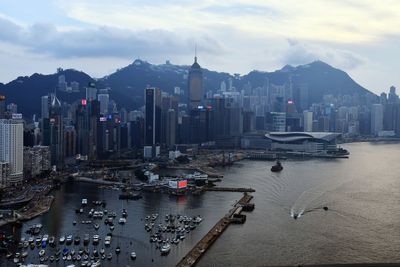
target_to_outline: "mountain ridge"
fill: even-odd
[[[35,73],[30,76],[21,76],[5,84],[0,84],[0,94],[6,95],[8,103],[17,103],[19,112],[27,116],[34,114],[40,114],[41,105],[40,100],[41,96],[54,92],[58,82],[58,75],[64,75],[68,84],[74,80],[80,83],[80,92],[67,93],[57,90],[57,96],[60,100],[69,102],[86,97],[84,88],[88,82],[96,81],[98,89],[110,87],[110,98],[115,100],[119,106],[132,110],[142,106],[144,102],[144,89],[148,86],[153,86],[172,94],[175,87],[180,87],[186,94],[189,65],[175,65],[168,62],[164,64],[152,64],[144,60],[136,59],[130,64],[98,79],[93,78],[84,72],[73,69],[67,69],[51,74],[43,74]],[[309,103],[320,102],[325,94],[337,95],[342,94],[374,94],[358,84],[345,72],[321,61],[314,61],[307,64],[294,66],[286,65],[280,69],[270,72],[254,70],[244,75],[234,75],[224,72],[219,72],[203,68],[204,85],[204,92],[215,91],[220,88],[220,83],[232,79],[234,85],[239,91],[249,84],[254,88],[264,86],[267,80],[270,84],[281,85],[291,82],[295,85],[302,84],[307,84],[309,89]]]

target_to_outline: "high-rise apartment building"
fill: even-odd
[[[9,164],[9,171],[8,184],[17,184],[21,182],[23,178],[23,124],[22,120],[6,119],[0,119],[0,162],[7,163]]]
[[[383,130],[383,105],[381,104],[373,104],[371,107],[371,134],[376,135],[378,135],[379,132]]]

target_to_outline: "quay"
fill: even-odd
[[[77,176],[73,176],[73,180],[75,181],[82,182],[98,184],[103,185],[116,186],[120,186],[124,185],[122,182],[110,181],[105,180],[101,179],[92,178],[86,177]]]
[[[204,167],[188,166],[166,166],[166,169],[168,169],[183,170],[196,171],[207,174],[209,178],[221,178],[224,176],[211,170],[211,168],[203,166]]]
[[[0,220],[0,226],[3,226],[8,224],[12,224],[14,223],[19,224],[23,221],[28,221],[49,211],[51,207],[54,197],[52,196],[46,196],[38,199],[35,199],[35,201],[31,203],[26,207],[14,212],[12,217],[7,218]]]
[[[205,187],[204,186],[203,191],[211,191],[228,192],[241,192],[245,193],[246,192],[250,193],[251,192],[255,192],[255,189],[251,188],[240,188],[222,187]]]
[[[238,201],[231,210],[214,225],[211,229],[190,251],[178,262],[177,267],[189,267],[194,266],[198,263],[200,259],[217,239],[221,236],[224,231],[226,230],[230,223],[244,223],[246,219],[246,215],[241,214],[242,211],[252,211],[254,208],[254,204],[250,203],[250,202],[253,197],[251,194],[244,193],[243,197]]]

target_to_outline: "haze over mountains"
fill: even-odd
[[[68,83],[75,81],[80,84],[80,92],[65,92],[57,90],[57,97],[63,101],[71,102],[85,97],[85,86],[91,81],[95,80],[98,89],[110,87],[110,98],[116,101],[119,107],[124,107],[128,110],[132,110],[142,106],[144,102],[144,89],[148,86],[153,86],[172,94],[175,87],[179,87],[186,92],[187,86],[187,73],[189,66],[174,65],[169,63],[158,65],[154,65],[142,60],[135,60],[133,63],[111,74],[99,79],[94,78],[81,71],[71,69],[63,70],[57,73],[46,75],[36,73],[30,76],[20,77],[6,84],[0,84],[0,94],[6,95],[8,104],[12,102],[18,104],[18,111],[23,113],[24,117],[28,117],[34,114],[40,114],[41,104],[41,96],[45,95],[56,90],[59,76],[64,75]],[[294,86],[305,83],[308,87],[308,103],[314,103],[321,102],[324,95],[330,94],[335,96],[340,95],[352,95],[357,94],[361,96],[371,92],[356,83],[348,74],[321,61],[315,61],[308,64],[295,67],[288,65],[279,70],[272,72],[253,71],[241,76],[209,70],[203,67],[204,81],[204,92],[219,90],[222,80],[227,84],[230,77],[233,82],[233,86],[238,90],[261,87],[267,84],[282,85],[290,83]]]

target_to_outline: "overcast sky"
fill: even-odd
[[[305,0],[301,1],[231,0],[196,0],[137,0],[34,0],[18,1],[0,0],[0,82],[6,83],[22,75],[30,75],[35,72],[52,73],[59,67],[82,70],[95,77],[101,77],[127,65],[137,58],[157,64],[170,60],[174,64],[192,64],[194,47],[197,42],[199,63],[203,67],[213,70],[244,74],[254,69],[268,71],[279,69],[286,64],[296,65],[308,63],[318,59],[348,72],[358,83],[376,93],[387,91],[390,85],[400,86],[400,1],[350,0]]]

